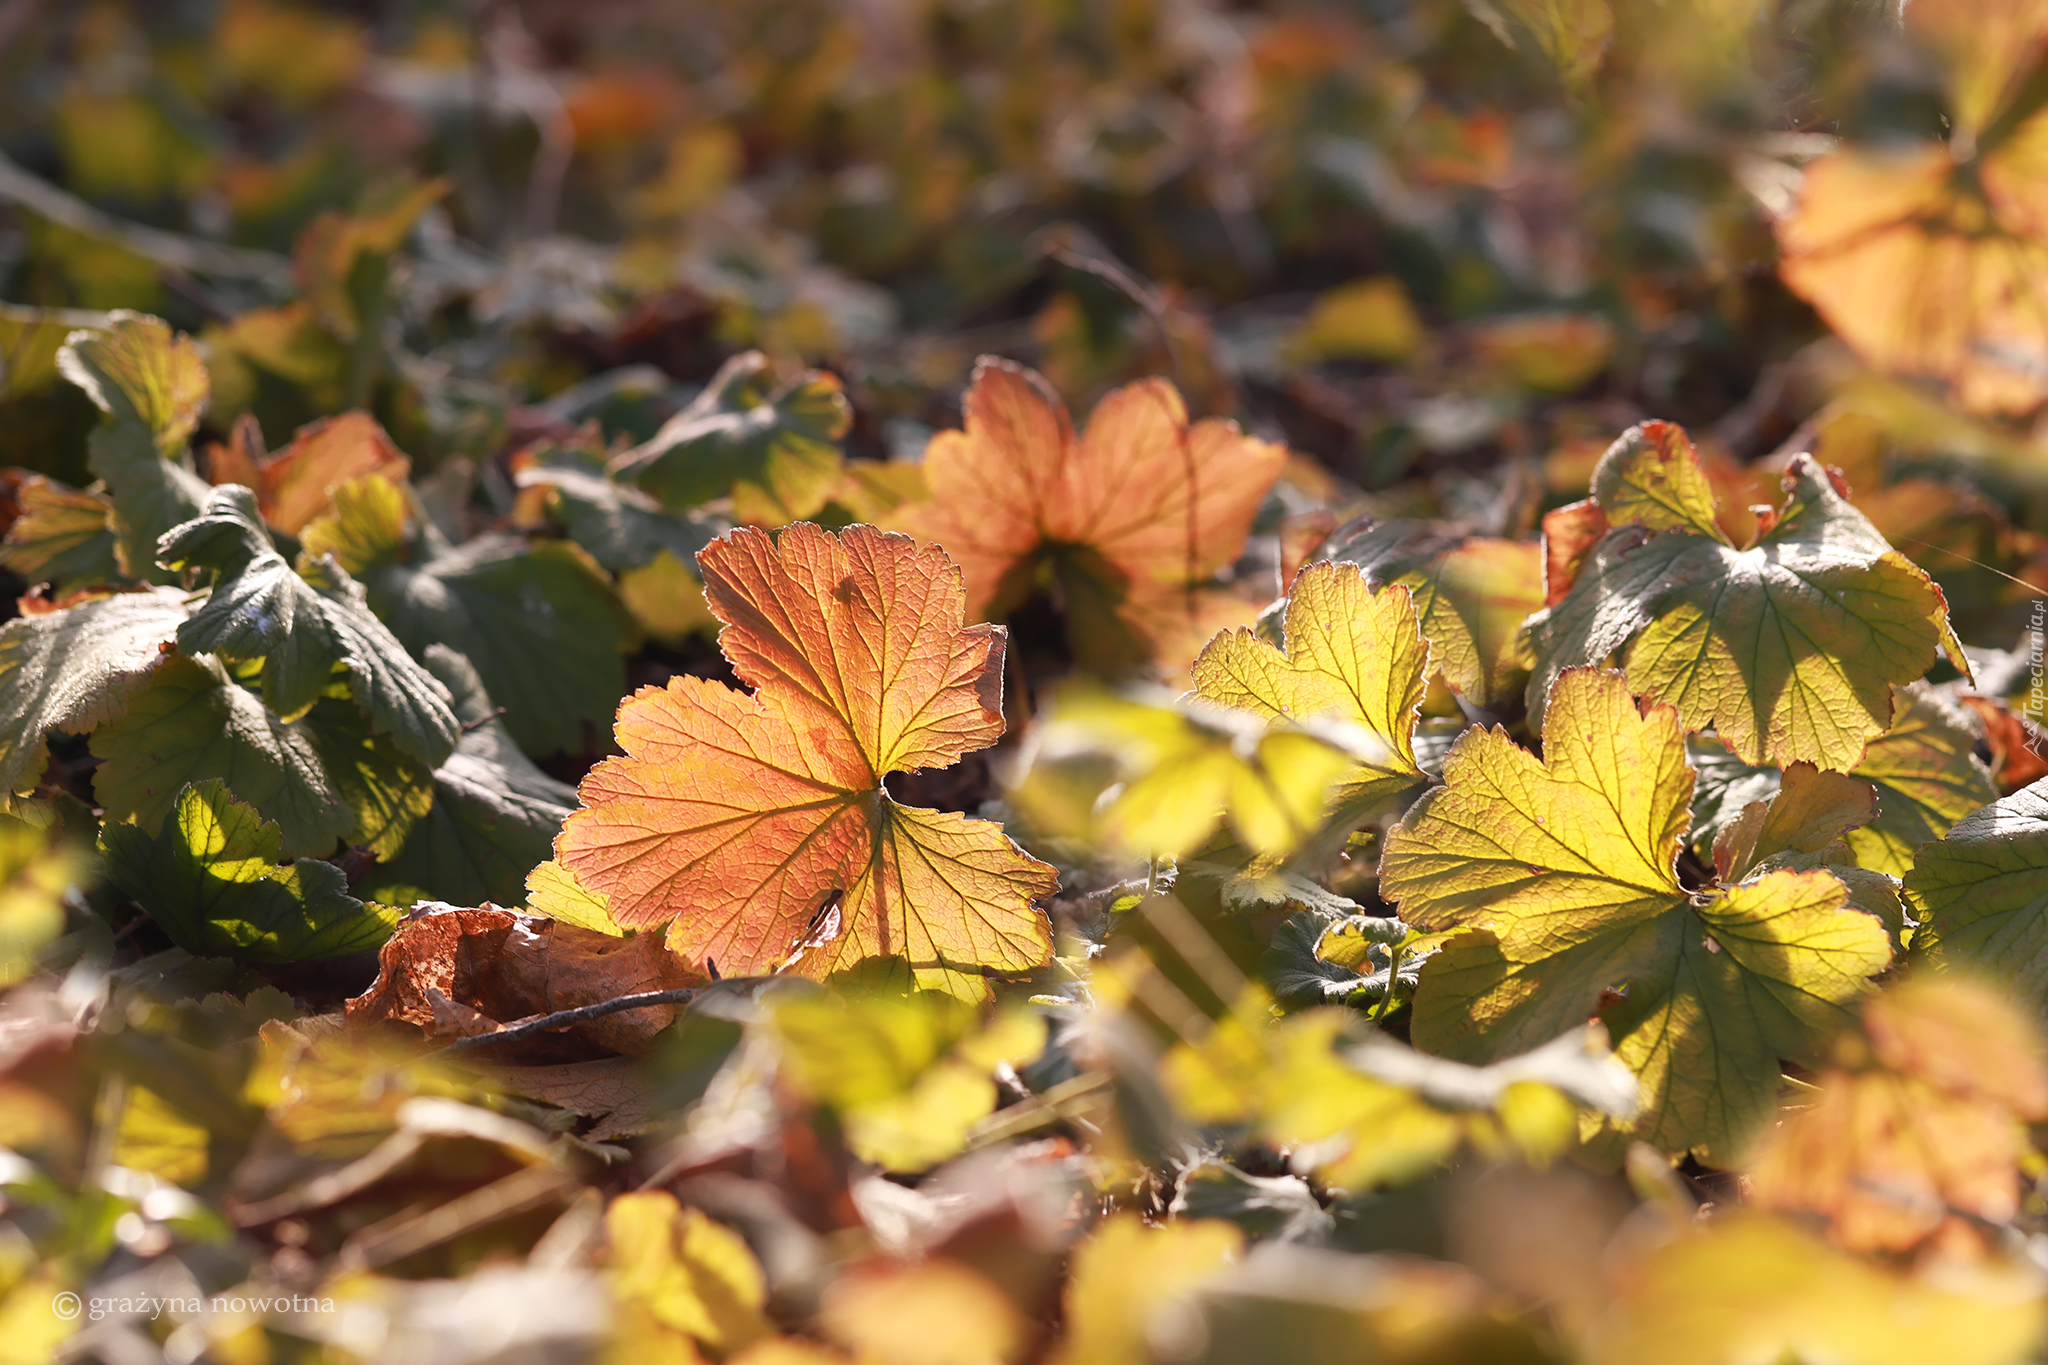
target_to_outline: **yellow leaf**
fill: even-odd
[[[771,1328],[761,1312],[766,1299],[766,1284],[751,1251],[741,1236],[694,1208],[684,1208],[666,1190],[628,1193],[614,1200],[604,1216],[614,1291],[622,1299],[645,1305],[659,1320],[719,1353],[737,1350],[770,1333]]]
[[[1148,1358],[1147,1331],[1151,1321],[1168,1303],[1237,1262],[1243,1251],[1243,1234],[1234,1224],[1217,1220],[1182,1221],[1154,1227],[1127,1212],[1107,1218],[1075,1253],[1065,1293],[1065,1337],[1055,1357],[1056,1365],[1125,1365]]]

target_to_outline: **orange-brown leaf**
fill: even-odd
[[[299,429],[286,449],[266,456],[253,420],[247,414],[235,424],[229,445],[213,445],[209,451],[209,469],[214,483],[242,483],[256,491],[260,511],[268,524],[294,537],[331,506],[330,490],[341,483],[374,474],[399,483],[409,475],[410,462],[370,413],[352,411],[315,421]]]
[[[1020,853],[995,824],[897,806],[881,788],[889,772],[945,766],[1000,737],[1003,628],[964,625],[961,573],[941,551],[860,525],[838,537],[800,523],[774,535],[748,528],[727,534],[700,555],[708,602],[725,625],[720,644],[753,694],[687,676],[639,692],[620,708],[616,738],[625,753],[591,770],[557,844],[557,857],[627,925],[672,921],[668,943],[691,963],[714,963],[729,976],[790,969],[821,977],[872,957],[907,959],[920,984],[978,994],[980,970],[1027,971],[1050,953],[1049,930],[1032,901],[1054,889],[1052,870]]]
[[[901,508],[897,522],[921,538],[941,544],[965,571],[969,615],[1001,614],[1028,596],[1040,559],[1053,558],[1070,604],[1070,634],[1085,663],[1121,663],[1112,622],[1074,620],[1076,598],[1093,599],[1159,663],[1185,663],[1157,617],[1239,554],[1256,511],[1287,460],[1285,448],[1247,436],[1232,422],[1211,419],[1191,424],[1181,394],[1164,379],[1152,378],[1120,388],[1103,399],[1078,438],[1066,410],[1039,375],[1013,363],[984,357],[965,401],[965,430],[942,432],[931,441],[924,464],[929,500]]]

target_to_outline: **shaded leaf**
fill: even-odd
[[[945,766],[1000,735],[1001,629],[963,626],[959,572],[939,553],[863,526],[839,538],[800,523],[774,537],[752,530],[732,531],[700,556],[712,608],[726,624],[719,643],[752,694],[682,675],[661,689],[644,688],[621,706],[616,738],[626,752],[591,769],[556,846],[556,856],[588,889],[606,896],[619,923],[644,926],[674,918],[668,941],[692,964],[715,960],[727,975],[771,972],[788,962],[803,975],[821,976],[872,957],[907,958],[919,983],[980,995],[983,968],[1022,972],[1046,960],[1051,939],[1033,900],[1053,888],[1052,870],[1022,855],[995,824],[897,805],[881,788],[890,771]]]
[[[1958,822],[1939,842],[1922,845],[1903,881],[1907,904],[1923,923],[1914,939],[1914,949],[1943,966],[1970,967],[2016,984],[2035,998],[2048,999],[2048,778],[1986,806]]]
[[[335,513],[308,528],[308,550],[337,547],[342,566],[358,576],[372,610],[417,659],[438,643],[466,655],[494,699],[505,708],[505,724],[523,748],[538,754],[582,751],[589,741],[585,728],[600,726],[626,688],[622,651],[630,627],[602,573],[568,542],[529,543],[509,536],[483,536],[450,550],[423,528],[408,538],[404,491],[384,479],[365,478],[334,489]]]
[[[183,595],[165,588],[95,598],[66,608],[26,614],[0,626],[0,805],[14,810],[17,797],[32,792],[47,762],[46,734],[54,728],[81,734],[119,713],[158,662],[186,616]]]
[[[177,796],[173,815],[155,837],[135,825],[109,824],[101,836],[108,877],[143,907],[175,943],[198,956],[215,955],[262,963],[281,964],[332,957],[376,948],[391,935],[398,913],[350,897],[344,873],[333,864],[307,859],[279,867],[283,841],[279,828],[230,794],[227,784],[217,778],[186,785]]]
[[[453,754],[431,775],[431,807],[405,840],[402,848],[376,868],[364,882],[369,894],[381,899],[434,899],[456,904],[521,901],[531,871],[549,859],[553,838],[576,803],[574,789],[547,776],[521,752],[502,723],[494,718],[491,700],[466,658],[438,643],[426,649],[426,664],[454,696],[456,713],[465,728]]]
[[[684,512],[729,494],[738,520],[770,527],[811,517],[821,510],[842,478],[842,456],[837,443],[851,426],[852,414],[837,377],[813,370],[773,389],[766,355],[754,350],[730,358],[691,405],[669,420],[649,441],[619,457],[612,468],[618,477],[636,484],[671,509]]]
[[[421,667],[364,604],[362,589],[331,560],[319,560],[297,574],[276,550],[256,512],[253,492],[237,484],[213,490],[202,516],[166,534],[159,549],[160,563],[178,569],[214,569],[219,576],[208,598],[178,630],[179,647],[187,654],[213,653],[233,663],[261,661],[262,694],[270,708],[288,720],[304,713],[324,693],[336,668],[346,669],[348,690],[379,731],[389,731],[406,752],[436,765],[452,751],[458,729],[443,686]]]
[[[101,762],[94,774],[94,793],[112,821],[131,821],[155,836],[189,784],[214,778],[280,828],[283,849],[291,857],[325,857],[356,825],[356,817],[339,786],[331,779],[307,724],[282,720],[252,691],[237,684],[215,658],[174,656],[157,669],[121,715],[94,731],[90,746]]]

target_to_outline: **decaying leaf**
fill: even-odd
[[[372,988],[347,1003],[347,1017],[352,1028],[388,1022],[410,1024],[435,1037],[473,1037],[522,1020],[637,993],[703,985],[705,977],[686,968],[653,934],[622,938],[489,907],[471,909],[429,905],[417,917],[402,923],[380,952],[380,973]],[[677,1014],[671,1005],[650,1005],[564,1026],[559,1037],[587,1048],[632,1055],[644,1052]]]
[[[1427,792],[1385,842],[1380,888],[1410,924],[1426,930],[1465,929],[1425,966],[1417,996],[1413,1037],[1420,1047],[1473,1061],[1493,1060],[1547,1042],[1598,1012],[1614,1035],[1616,1055],[1643,1081],[1643,1110],[1627,1130],[1670,1152],[1694,1151],[1725,1162],[1740,1153],[1773,1108],[1782,1058],[1807,1058],[1824,1038],[1851,1021],[1850,1003],[1892,958],[1885,927],[1850,907],[1848,887],[1828,872],[1781,869],[1703,896],[1680,885],[1675,867],[1693,784],[1676,712],[1664,704],[1639,712],[1621,675],[1580,668],[1560,677],[1545,721],[1541,762],[1497,730],[1468,732],[1445,762],[1445,786]]]
[[[941,552],[862,526],[837,537],[802,523],[773,536],[749,529],[729,533],[700,556],[712,608],[725,624],[719,643],[751,695],[705,679],[678,676],[662,689],[644,688],[621,706],[616,737],[626,752],[590,770],[556,845],[556,857],[626,925],[646,926],[673,919],[668,942],[689,962],[736,975],[791,969],[818,978],[874,957],[905,959],[919,985],[979,996],[987,990],[982,972],[1025,972],[1046,959],[1051,944],[1044,916],[1031,903],[1055,886],[1052,870],[1022,855],[995,824],[897,805],[881,787],[888,772],[947,765],[1000,735],[1001,627],[963,625],[960,573]]]
[[[1589,553],[1561,601],[1530,617],[1527,628],[1537,661],[1525,695],[1532,720],[1540,721],[1553,684],[1563,670],[1619,655],[1632,691],[1673,705],[1688,730],[1710,727],[1747,763],[1806,761],[1843,771],[1857,765],[1868,742],[1889,728],[1895,712],[1891,687],[1918,679],[1943,648],[1964,668],[1940,591],[1924,572],[1889,547],[1808,455],[1795,457],[1786,476],[1787,498],[1753,545],[1739,549],[1719,530],[1710,486],[1696,454],[1680,428],[1656,421],[1629,430],[1604,455],[1594,476],[1594,497],[1609,528]]]
[[[927,451],[923,469],[930,500],[899,508],[895,524],[943,547],[964,571],[969,616],[1004,615],[1031,594],[1042,566],[1049,569],[1076,656],[1093,667],[1125,667],[1150,662],[1176,666],[1194,651],[1174,655],[1193,627],[1196,642],[1231,621],[1203,605],[1199,586],[1237,557],[1258,506],[1286,461],[1285,448],[1247,437],[1233,423],[1212,419],[1190,424],[1185,404],[1173,386],[1158,378],[1121,388],[1101,401],[1078,439],[1066,410],[1038,375],[1012,363],[984,357],[965,400],[965,429],[938,434]]]

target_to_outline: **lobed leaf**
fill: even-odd
[[[304,714],[325,691],[336,668],[346,669],[349,691],[378,729],[390,732],[406,752],[436,765],[451,753],[458,731],[445,688],[413,659],[364,603],[362,589],[332,560],[314,561],[300,574],[276,551],[256,511],[254,493],[238,484],[213,490],[202,516],[167,533],[159,546],[159,563],[174,569],[214,570],[218,575],[210,596],[178,629],[178,647],[188,655],[212,653],[231,663],[260,661],[263,700],[286,721]]]
[[[822,976],[872,957],[907,959],[917,982],[953,991],[982,994],[981,970],[1026,971],[1050,954],[1050,934],[1032,902],[1055,885],[1050,869],[1022,855],[995,824],[898,806],[881,787],[890,771],[947,765],[1000,735],[1001,629],[963,626],[960,574],[941,553],[863,526],[837,537],[799,523],[774,536],[746,529],[723,536],[700,556],[710,604],[725,626],[719,642],[751,694],[681,675],[662,688],[643,688],[620,707],[616,738],[626,753],[592,768],[556,844],[556,858],[589,890],[605,896],[620,924],[644,926],[672,919],[668,942],[691,963],[715,962],[728,975],[769,972],[788,964],[803,975]]]
[[[113,505],[97,493],[72,489],[37,474],[25,480],[15,496],[21,509],[0,545],[0,564],[30,583],[50,583],[59,599],[80,589],[113,583],[123,578],[116,551],[118,538],[112,521]]]
[[[1386,839],[1380,887],[1410,925],[1430,931],[1460,930],[1422,970],[1412,1034],[1418,1046],[1468,1060],[1487,1061],[1537,1046],[1599,1013],[1615,1036],[1615,1052],[1643,1082],[1643,1110],[1626,1129],[1670,1152],[1694,1151],[1724,1163],[1739,1153],[1772,1111],[1781,1058],[1800,1059],[1849,1018],[1848,1004],[1892,957],[1884,925],[1848,907],[1849,889],[1830,873],[1782,868],[1724,890],[1695,895],[1679,883],[1676,868],[1693,782],[1675,710],[1656,704],[1640,713],[1620,675],[1579,668],[1560,677],[1545,724],[1540,761],[1496,730],[1468,732],[1445,761],[1445,785],[1426,794]]]
[[[1891,686],[1917,680],[1944,647],[1961,664],[1940,591],[1924,572],[1891,549],[1809,456],[1795,456],[1786,476],[1788,498],[1755,544],[1741,550],[1728,543],[1714,520],[1710,490],[1684,433],[1667,423],[1647,423],[1623,435],[1602,459],[1593,483],[1609,526],[1561,600],[1530,617],[1527,628],[1537,661],[1525,695],[1532,721],[1540,722],[1552,685],[1564,670],[1620,655],[1631,691],[1672,704],[1688,729],[1712,728],[1733,753],[1748,763],[1807,761],[1841,771],[1856,766],[1868,742],[1888,729],[1895,714]]]

